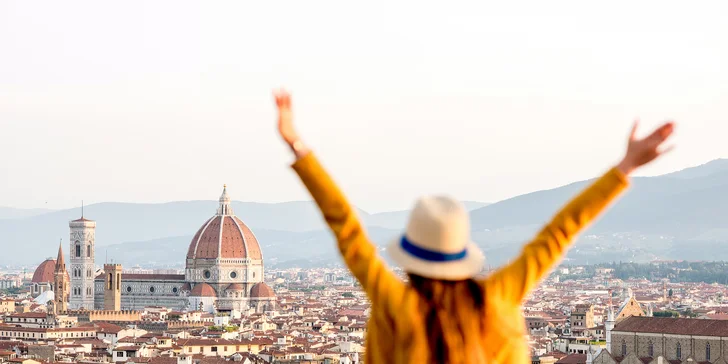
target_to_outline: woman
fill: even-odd
[[[517,259],[484,279],[473,278],[483,267],[483,254],[469,239],[469,214],[458,201],[442,196],[430,196],[419,199],[413,208],[405,234],[394,241],[388,248],[388,253],[409,275],[409,284],[399,280],[378,256],[376,247],[368,240],[355,212],[333,181],[299,137],[293,126],[290,96],[282,90],[275,97],[279,112],[278,131],[297,157],[293,167],[315,200],[334,234],[346,264],[365,290],[372,304],[367,334],[366,363],[529,363],[530,359],[524,337],[526,326],[520,305],[523,299],[560,260],[575,236],[629,186],[627,176],[636,169],[654,160],[664,152],[660,147],[673,131],[673,123],[666,123],[644,139],[635,138],[636,122],[630,137],[624,159],[591,185],[562,209],[523,250]]]

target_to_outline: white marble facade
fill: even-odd
[[[68,270],[70,276],[69,309],[83,309],[92,310],[95,308],[94,297],[95,288],[94,281],[96,273],[94,261],[95,249],[95,234],[96,222],[82,217],[69,223],[70,231],[70,256]]]

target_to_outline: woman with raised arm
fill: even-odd
[[[412,211],[405,233],[390,244],[387,250],[394,261],[408,273],[409,283],[403,282],[388,269],[365,234],[362,224],[340,190],[296,132],[293,125],[290,97],[284,90],[274,94],[279,112],[278,128],[281,136],[295,154],[296,160],[292,167],[310,192],[335,236],[340,251],[349,269],[361,284],[372,304],[367,333],[365,358],[367,363],[530,363],[530,357],[525,339],[526,325],[521,310],[522,300],[561,259],[574,238],[628,187],[628,176],[636,169],[654,160],[665,151],[660,148],[673,131],[673,123],[666,123],[644,139],[635,138],[636,123],[629,138],[625,156],[619,164],[610,169],[559,211],[542,229],[514,261],[483,279],[473,278],[483,268],[484,256],[470,239],[469,214],[460,202],[445,196],[428,196],[418,199]]]

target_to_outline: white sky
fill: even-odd
[[[103,201],[152,202],[217,198],[224,182],[235,200],[271,202],[309,198],[287,166],[291,159],[275,132],[271,89],[283,84],[292,89],[300,132],[326,163],[355,204],[371,212],[407,208],[420,193],[447,192],[465,200],[494,201],[595,176],[620,158],[632,118],[641,116],[645,131],[668,117],[678,120],[677,150],[641,173],[657,174],[728,156],[728,1],[475,1],[471,2],[373,1],[127,1],[123,2],[89,1],[35,2],[0,1],[0,206],[62,208]]]

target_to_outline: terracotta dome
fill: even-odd
[[[185,282],[181,288],[181,291],[188,292],[191,290],[191,286],[189,282]]]
[[[54,271],[55,273],[56,260],[48,258],[37,267],[32,278],[32,283],[54,283]],[[70,277],[66,271],[66,275],[70,282]]]
[[[196,285],[195,285],[190,294],[190,296],[197,297],[216,297],[217,295],[213,287],[206,283],[201,283]]]
[[[232,283],[234,284],[230,284],[226,289],[226,291],[244,291],[244,287],[240,284],[238,283]]]
[[[262,260],[261,249],[257,240],[252,231],[237,217],[233,213],[230,203],[230,199],[225,188],[224,188],[217,214],[206,221],[193,237],[188,250],[187,259],[239,259],[248,258],[254,260]]]
[[[261,282],[254,285],[251,290],[250,296],[256,298],[263,298],[276,297],[273,289],[265,283]]]

